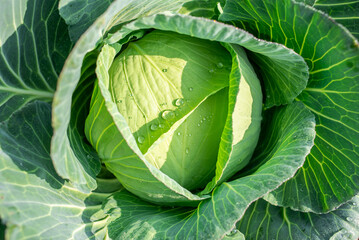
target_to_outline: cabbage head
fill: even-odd
[[[359,82],[358,3],[333,0],[116,0],[3,0],[0,13],[0,182],[0,238],[11,239],[282,239],[359,239]]]

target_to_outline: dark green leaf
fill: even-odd
[[[245,235],[246,239],[271,239],[286,240],[292,239],[311,240],[315,239],[320,240],[324,239],[337,240],[354,240],[359,238],[359,197],[357,196],[350,201],[342,206],[338,209],[326,214],[319,214],[298,212],[287,208],[278,207],[274,206],[262,199],[255,202],[249,207],[241,220],[237,225],[238,229]]]
[[[80,37],[93,23],[109,6],[114,0],[60,0],[59,6],[60,14],[67,24],[69,28],[69,33],[72,41],[76,42]]]
[[[0,20],[2,24],[0,31],[0,121],[4,121],[10,117],[12,113],[21,108],[29,102],[38,99],[50,102],[54,93],[58,76],[65,60],[72,46],[69,40],[67,29],[57,10],[57,1],[33,0],[15,2],[10,0],[6,0],[1,3],[2,7]],[[1,18],[5,16],[4,20]]]
[[[354,1],[349,0],[345,1],[341,0],[316,0],[314,6],[315,8],[324,12],[330,15],[334,20],[343,25],[358,39],[359,37],[359,1],[353,0]]]
[[[107,232],[107,225],[112,219],[101,210],[102,203],[109,195],[103,186],[110,184],[114,187],[110,191],[117,191],[120,187],[117,181],[113,183],[112,179],[100,179],[100,188],[90,194],[83,194],[61,179],[55,171],[49,154],[52,131],[51,122],[51,108],[48,103],[40,102],[34,102],[27,105],[23,109],[12,115],[8,122],[3,123],[0,127],[0,215],[7,225],[7,235],[12,239],[70,239],[86,239],[94,236],[103,239]]]
[[[316,116],[317,123],[315,144],[303,168],[298,173],[295,178],[284,185],[278,190],[271,194],[271,202],[306,211],[323,212],[333,209],[354,196],[359,190],[359,166],[357,162],[359,156],[359,44],[345,29],[312,7],[287,0],[282,1],[260,0],[245,1],[228,0],[221,19],[226,21],[235,20],[237,24],[260,38],[285,44],[303,56],[310,68],[310,79],[307,87],[297,99],[305,104]]]
[[[5,239],[5,234],[6,226],[2,221],[0,218],[0,239]]]

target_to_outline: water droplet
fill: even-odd
[[[235,235],[238,231],[237,229],[234,229],[230,231],[227,235],[227,236],[231,236]]]
[[[154,131],[158,129],[158,125],[156,124],[151,124],[150,128],[153,132]]]
[[[184,101],[182,98],[178,98],[175,102],[175,106],[179,107],[179,106],[183,105]]]
[[[355,206],[358,204],[355,202],[353,202],[352,205]]]
[[[210,68],[209,73],[214,73],[214,71],[215,70],[211,69]]]
[[[190,153],[189,152],[189,148],[186,148],[185,151],[186,154]]]
[[[167,69],[162,69],[162,72],[167,72]]]
[[[199,127],[200,125],[198,122],[197,126]]]
[[[122,100],[117,100],[117,103],[122,103]]]
[[[190,136],[192,136],[192,134],[187,134]]]
[[[88,160],[89,158],[90,160],[91,156],[89,154],[86,156]]]
[[[206,117],[203,117],[203,121],[206,121]]]
[[[194,90],[192,89],[194,88],[190,87],[188,89],[190,92]]]
[[[200,123],[203,123],[203,120],[200,120]]]
[[[182,134],[179,132],[176,134],[179,136]]]
[[[159,124],[158,127],[162,129],[164,126],[163,124]]]
[[[175,117],[175,115],[172,111],[168,110],[164,110],[166,111],[163,111],[161,115],[164,120],[169,120]]]
[[[145,138],[143,136],[139,136],[137,139],[137,140],[141,145],[145,140]]]
[[[267,99],[268,99],[272,96],[269,95],[267,95]]]
[[[224,66],[222,62],[218,62],[220,63],[217,63],[217,68],[221,69],[222,67],[223,69],[223,65]]]
[[[352,222],[353,220],[353,218],[349,217],[346,218],[348,222]]]

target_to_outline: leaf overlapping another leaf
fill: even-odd
[[[304,166],[293,179],[271,194],[267,199],[273,203],[305,211],[326,212],[337,207],[354,196],[359,190],[359,169],[358,165],[359,153],[359,97],[359,44],[344,28],[310,6],[293,2],[289,0],[281,1],[253,1],[240,4],[235,0],[228,0],[220,19],[224,21],[237,21],[236,24],[244,28],[259,38],[281,43],[294,50],[306,60],[310,70],[310,75],[307,88],[295,99],[304,103],[316,116],[317,123],[315,144]]]
[[[61,70],[63,64],[72,46],[67,33],[67,27],[59,16],[57,8],[56,1],[24,0],[22,1],[5,1],[2,5],[1,15],[0,19],[5,18],[3,27],[0,28],[0,121],[5,121],[15,112],[20,109],[29,102],[38,99],[50,102],[53,96],[58,76]]]

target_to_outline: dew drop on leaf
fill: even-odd
[[[144,142],[145,138],[143,136],[139,136],[137,139],[137,141],[141,144]]]
[[[163,111],[161,115],[164,120],[169,120],[174,118],[175,116],[175,115],[172,111],[168,110],[164,110],[166,111]]]
[[[182,134],[179,132],[176,134],[179,136]]]
[[[150,128],[152,131],[156,131],[158,129],[158,125],[156,124],[151,124]]]
[[[217,68],[221,69],[222,67],[223,69],[223,65],[224,66],[222,62],[218,62],[220,63],[217,63]]]
[[[230,231],[227,235],[227,236],[231,236],[235,235],[238,231],[237,229],[234,229]]]
[[[214,70],[212,69],[209,70],[210,73],[214,73]]]
[[[188,89],[190,92],[194,90],[192,89],[194,88],[190,87]]]
[[[186,148],[185,151],[186,154],[190,153],[189,152],[189,148]]]
[[[178,98],[175,102],[175,104],[174,102],[175,106],[179,107],[180,106],[184,104],[184,100],[182,98]]]
[[[167,72],[167,69],[162,69],[162,72]]]

